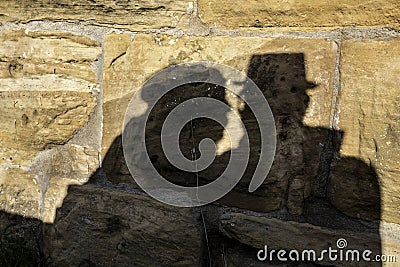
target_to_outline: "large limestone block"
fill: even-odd
[[[90,92],[84,92],[87,88],[88,84],[84,82],[81,86],[71,83],[68,78],[67,83],[74,88],[81,88],[83,92],[68,92],[62,87],[58,89],[55,85],[60,85],[67,78],[59,77],[51,77],[50,81],[46,81],[47,77],[38,77],[25,78],[24,85],[31,86],[31,80],[37,79],[52,91],[46,91],[48,92],[35,89],[27,91],[21,90],[11,85],[17,91],[4,91],[0,92],[1,97],[0,101],[1,103],[0,110],[3,115],[0,123],[1,127],[0,133],[1,152],[1,156],[3,163],[19,164],[26,164],[32,161],[38,152],[56,145],[62,145],[72,138],[77,131],[85,125],[96,103],[95,98]],[[3,85],[8,82],[4,79],[0,81]]]
[[[241,115],[252,138],[251,159],[244,180],[232,194],[228,195],[226,203],[251,209],[266,211],[279,209],[284,206],[286,190],[291,177],[298,177],[292,191],[295,196],[290,198],[292,212],[301,214],[302,202],[309,194],[308,188],[312,187],[319,163],[319,152],[328,134],[330,107],[337,47],[333,42],[320,39],[276,39],[253,37],[212,37],[208,38],[190,37],[176,38],[160,35],[137,35],[132,42],[128,37],[122,34],[111,34],[106,37],[105,49],[103,141],[102,146],[103,168],[112,182],[128,182],[129,173],[124,163],[121,146],[121,135],[125,110],[132,96],[145,81],[154,74],[170,65],[186,62],[205,60],[225,64],[241,71],[253,79],[268,100],[275,118],[278,135],[278,145],[274,165],[264,185],[252,195],[247,192],[248,181],[257,164],[260,142],[257,135],[258,127],[248,108],[243,108],[243,104],[218,86],[185,86],[181,94],[164,98],[154,109],[153,121],[149,125],[149,149],[156,166],[174,181],[183,183],[195,176],[180,173],[170,167],[163,156],[159,146],[157,132],[162,125],[161,119],[180,101],[191,96],[211,96],[227,103]],[[200,174],[200,179],[209,180],[220,171],[228,156],[231,146],[227,144],[220,126],[200,121],[193,135],[186,126],[181,136],[184,140],[181,151],[191,151],[192,136],[196,136],[195,143],[208,134],[216,140],[219,153],[215,169]]]
[[[85,147],[72,144],[64,145],[69,142],[88,124],[91,115],[95,110],[99,93],[99,85],[92,64],[98,57],[101,52],[100,44],[88,38],[60,32],[28,32],[20,30],[17,31],[5,31],[0,36],[0,111],[2,115],[0,119],[0,150],[1,184],[5,187],[13,185],[20,188],[24,193],[15,195],[9,193],[9,197],[16,201],[22,201],[23,198],[38,204],[38,208],[30,209],[30,214],[25,214],[23,208],[12,211],[18,214],[30,216],[48,221],[53,215],[47,216],[44,210],[48,203],[45,199],[50,179],[69,179],[72,183],[86,181],[92,172],[96,170],[99,164],[97,148],[89,146]],[[58,200],[53,203],[53,214],[56,207]],[[40,191],[27,197],[28,192]],[[0,209],[8,210],[4,203]]]
[[[60,21],[69,21],[73,20],[80,21],[84,21],[93,25],[108,25],[112,27],[125,28],[133,30],[142,30],[169,27],[174,27],[182,18],[185,14],[193,11],[193,1],[188,0],[168,1],[143,0],[127,1],[109,1],[103,0],[99,1],[81,0],[72,2],[67,0],[47,1],[4,1],[0,2],[0,17],[2,21],[21,22],[25,22],[41,20]]]
[[[322,250],[328,250],[330,246],[334,250],[339,250],[336,243],[340,239],[346,239],[347,245],[342,250],[345,255],[348,250],[358,250],[361,260],[362,251],[367,250],[373,251],[370,257],[372,260],[377,255],[395,256],[398,259],[400,251],[399,227],[394,225],[382,225],[377,228],[353,227],[351,221],[346,227],[349,229],[342,229],[323,227],[317,226],[309,223],[283,220],[276,218],[270,218],[258,215],[248,215],[232,211],[228,211],[221,215],[220,228],[224,234],[230,238],[238,240],[242,243],[254,247],[254,257],[256,257],[258,250],[267,246],[269,252],[275,249],[274,259],[276,259],[278,249],[283,249],[288,252],[284,256],[288,258],[288,254],[290,250],[296,250],[301,254],[303,250],[312,250],[316,252],[316,259],[320,258]],[[336,261],[330,260],[327,253],[321,260],[317,260],[318,263],[327,264],[331,266],[382,266],[382,262],[373,262],[350,260],[346,260],[345,256],[341,262],[339,256]],[[397,263],[392,259],[393,262],[386,262],[384,266],[396,266]],[[335,254],[339,255],[339,251]]]
[[[346,0],[348,1],[333,2],[328,0],[316,1],[262,1],[252,0],[245,3],[241,1],[230,1],[228,5],[226,2],[213,0],[199,0],[199,13],[202,20],[209,25],[215,24],[217,28],[224,29],[258,28],[283,27],[305,27],[309,28],[318,27],[337,27],[360,26],[391,26],[398,27],[399,23],[398,18],[400,13],[399,9],[400,5],[397,0],[384,1],[380,0],[368,1]]]
[[[3,163],[20,164],[25,164],[32,160],[36,153],[50,146],[65,143],[81,128],[85,125],[96,103],[96,95],[99,89],[94,70],[90,65],[97,57],[101,51],[98,43],[79,36],[74,36],[68,33],[35,32],[27,33],[21,30],[6,32],[0,35],[0,77],[1,109],[2,117],[0,121],[1,129],[1,156]]]
[[[83,264],[87,265],[106,266],[114,265],[119,266],[148,266],[150,261],[152,266],[196,266],[200,263],[201,251],[201,223],[195,212],[191,209],[173,207],[159,202],[147,196],[131,192],[126,192],[115,189],[107,189],[88,184],[81,186],[71,186],[62,206],[58,211],[54,224],[46,225],[45,232],[46,255],[49,254],[51,262],[59,266],[78,266]]]
[[[400,40],[395,40],[363,42],[359,41],[345,41],[342,46],[341,77],[341,90],[338,109],[337,124],[344,133],[339,158],[334,163],[330,180],[329,196],[333,204],[339,209],[351,216],[372,219],[381,219],[391,222],[400,223],[400,190],[398,182],[400,166],[399,156],[400,152],[399,140],[400,132],[400,89],[399,85],[400,69]]]
[[[5,31],[0,36],[0,55],[1,59],[0,64],[0,78],[18,78],[31,75],[60,74],[82,79],[91,82],[96,82],[96,76],[91,64],[98,56],[102,52],[98,42],[83,36],[74,35],[66,32],[52,32],[44,31],[32,32],[21,30],[16,31]],[[63,90],[74,90],[73,88],[65,89]]]

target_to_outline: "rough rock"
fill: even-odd
[[[41,20],[60,21],[84,21],[93,25],[103,25],[134,30],[142,30],[169,27],[174,27],[186,14],[193,11],[193,2],[188,0],[171,1],[171,0],[161,2],[152,0],[138,1],[107,1],[103,0],[99,1],[82,0],[71,2],[62,0],[48,2],[42,1],[29,2],[9,1],[0,3],[0,17],[2,21],[19,22],[25,22]]]
[[[44,197],[48,188],[48,183],[51,178],[64,178],[69,179],[73,182],[87,180],[92,172],[98,168],[99,162],[98,152],[96,148],[90,146],[84,147],[71,144],[63,146],[69,142],[85,127],[96,107],[99,94],[99,85],[96,79],[96,73],[91,65],[97,58],[101,52],[100,44],[88,38],[60,32],[27,32],[23,30],[16,31],[5,31],[0,36],[0,110],[2,114],[0,121],[0,147],[1,185],[6,188],[11,187],[18,187],[17,191],[22,193],[16,195],[6,190],[3,192],[14,202],[24,202],[35,203],[35,209],[29,205],[12,210],[16,214],[29,216],[46,220],[54,216],[56,206],[48,217],[44,211]],[[1,208],[9,211],[4,202]]]
[[[43,183],[44,183],[42,191],[45,191],[43,202],[43,209],[44,211],[42,220],[45,222],[53,222],[55,218],[57,208],[62,206],[64,197],[67,195],[68,185],[81,185],[87,182],[92,175],[96,172],[100,165],[100,161],[99,152],[95,149],[88,148],[73,144],[71,144],[56,150],[47,157],[51,159],[48,161],[43,161],[37,164],[39,168],[47,167],[47,172],[42,172],[32,167],[30,168],[33,172],[38,173],[44,177],[49,177],[48,182],[44,179]]]
[[[150,263],[154,266],[195,266],[199,264],[201,255],[201,231],[196,213],[192,209],[172,207],[161,203],[145,195],[113,189],[102,188],[91,184],[81,186],[71,186],[62,206],[58,211],[55,223],[45,227],[45,244],[46,250],[50,255],[51,262],[58,266],[78,266],[84,264],[103,266],[115,265],[120,266],[146,266]]]
[[[323,27],[374,26],[390,26],[399,27],[399,3],[395,0],[387,1],[377,0],[365,2],[353,1],[343,1],[339,3],[332,4],[330,0],[314,1],[259,1],[255,0],[249,1],[244,5],[241,1],[230,1],[229,5],[223,2],[214,0],[199,0],[198,4],[200,17],[206,24],[213,25],[220,29],[229,29],[260,28],[267,29],[273,27],[273,31],[280,27],[285,27],[289,28],[296,27],[318,28]]]
[[[337,125],[344,133],[339,157],[334,163],[330,178],[329,197],[332,203],[343,212],[351,216],[369,219],[381,219],[390,222],[400,223],[400,212],[398,208],[400,204],[398,181],[400,165],[399,156],[400,152],[399,139],[400,102],[398,78],[400,74],[399,52],[400,42],[397,38],[393,40],[365,42],[355,41],[345,41],[342,46],[341,81],[341,89],[339,101],[337,108]]]
[[[386,255],[395,255],[394,252],[398,253],[400,241],[398,237],[385,240],[381,240],[379,233],[371,233],[359,231],[356,229],[350,230],[343,230],[317,226],[307,223],[302,223],[294,221],[288,221],[275,218],[270,218],[233,212],[227,212],[221,216],[221,230],[229,237],[238,240],[243,243],[254,247],[254,257],[256,257],[258,250],[263,248],[267,245],[269,251],[283,249],[288,251],[293,250],[301,251],[306,250],[315,250],[317,253],[329,247],[333,249],[337,249],[337,239],[344,238],[347,242],[346,250],[356,249],[362,252],[367,249],[372,251],[373,255],[381,254],[381,241],[383,246],[386,247],[386,252],[391,253]],[[380,266],[377,262],[335,261],[335,266],[372,266]],[[326,264],[333,264],[327,256],[319,263]],[[385,228],[382,227],[382,233]]]
[[[0,177],[1,181],[0,188],[0,201],[1,209],[11,214],[16,214],[28,217],[37,217],[41,215],[41,209],[42,193],[40,189],[40,186],[31,174],[23,170],[15,168],[11,168],[9,169],[3,169]]]
[[[22,31],[6,32],[0,35],[1,42],[0,49],[0,77],[1,109],[3,116],[1,122],[1,156],[3,163],[20,164],[25,164],[33,159],[37,152],[54,145],[66,143],[81,128],[85,125],[96,103],[96,95],[99,89],[95,81],[96,75],[90,64],[95,60],[101,51],[98,44],[88,39],[68,34],[46,32],[40,33],[35,32],[27,33]]]

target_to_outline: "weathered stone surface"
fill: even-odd
[[[40,33],[36,32],[26,33],[22,31],[6,32],[0,35],[1,44],[0,49],[0,73],[1,112],[3,116],[1,122],[1,157],[4,163],[25,164],[33,159],[36,153],[51,145],[62,144],[68,141],[87,121],[96,103],[96,93],[100,89],[95,81],[96,75],[90,64],[95,60],[101,51],[98,44],[86,38],[68,34],[46,32]]]
[[[103,0],[99,1],[82,0],[71,2],[62,0],[56,1],[27,1],[23,2],[17,1],[0,2],[0,18],[2,21],[21,22],[25,22],[41,20],[60,21],[84,21],[91,24],[98,25],[109,25],[113,27],[126,28],[133,30],[140,30],[169,27],[174,27],[184,15],[193,11],[193,1],[185,0],[172,1],[170,0],[161,2],[152,0],[141,1],[137,0],[133,1],[107,1]]]
[[[96,103],[95,98],[90,92],[69,92],[62,87],[58,90],[57,86],[52,86],[55,91],[43,91],[39,89],[30,87],[33,90],[18,90],[16,86],[16,91],[6,91],[8,88],[0,92],[0,110],[3,116],[0,122],[1,127],[0,134],[1,150],[0,155],[3,163],[20,164],[27,164],[32,161],[38,152],[56,145],[64,144],[72,138],[77,131],[85,125]],[[33,77],[26,79],[25,85],[30,84],[31,79],[38,79],[48,89],[53,83],[57,85],[62,84],[64,78],[52,77],[46,84],[46,77]],[[79,88],[76,84],[71,83],[69,79],[67,83],[75,88]],[[79,87],[86,89],[88,84],[83,84]],[[3,79],[0,86],[8,82]]]
[[[399,84],[400,70],[400,46],[397,31],[390,28],[399,28],[400,4],[397,0],[345,1],[335,3],[326,1],[255,1],[222,3],[214,0],[120,1],[91,0],[21,1],[0,1],[0,163],[0,266],[209,266],[316,266],[308,262],[259,262],[256,252],[267,244],[269,249],[323,250],[329,246],[336,248],[337,238],[346,238],[349,248],[367,249],[400,258],[400,191],[397,182],[400,172],[399,120],[400,108]],[[209,205],[200,209],[176,208],[162,204],[137,189],[124,161],[121,145],[122,124],[126,108],[133,94],[152,75],[172,64],[204,60],[225,64],[241,70],[254,80],[269,101],[276,123],[278,144],[274,164],[264,184],[255,193],[247,193],[248,184],[257,162],[260,144],[257,125],[247,106],[221,87],[208,84],[192,84],[177,88],[183,92],[163,98],[153,110],[147,129],[148,152],[156,168],[170,180],[181,185],[205,184],[219,176],[236,144],[229,144],[227,132],[214,122],[198,120],[184,128],[180,136],[182,153],[190,159],[199,155],[196,146],[204,137],[212,137],[217,145],[217,157],[212,167],[195,175],[181,172],[171,167],[160,149],[159,130],[165,117],[180,101],[197,96],[210,96],[226,103],[243,119],[251,139],[251,157],[246,174],[234,190],[214,205]],[[105,39],[104,44],[86,37],[60,31],[66,28],[75,32],[81,30],[99,40]],[[346,266],[365,266],[358,262],[325,262],[321,265]],[[294,38],[265,38],[265,32],[296,32],[274,36],[290,36]],[[30,29],[53,28],[60,32],[6,29],[23,27],[25,22]],[[133,36],[132,32],[166,32],[175,36],[143,34]],[[110,33],[112,29],[131,30],[129,34]],[[100,92],[99,79],[103,82],[104,92]],[[100,146],[103,170],[99,170],[100,162]],[[398,266],[386,262],[383,266]]]
[[[89,82],[96,83],[96,75],[91,65],[101,52],[101,49],[98,42],[90,39],[86,37],[74,35],[66,32],[50,32],[46,31],[30,32],[22,30],[16,31],[4,31],[0,36],[0,78],[19,78],[33,75],[58,74],[75,77]],[[64,88],[64,90],[74,90],[72,89]]]
[[[399,23],[398,18],[400,14],[399,4],[397,0],[385,1],[378,0],[363,2],[353,0],[332,4],[330,0],[314,1],[258,1],[256,0],[248,1],[244,4],[240,1],[232,1],[228,4],[224,2],[212,0],[199,0],[198,4],[199,8],[199,15],[204,22],[210,25],[214,24],[221,29],[259,28],[278,27],[331,27],[366,26],[390,26],[399,27]]]
[[[347,245],[346,249],[356,249],[362,251],[367,249],[372,251],[374,256],[382,253],[381,246],[385,248],[385,254],[398,256],[400,245],[399,232],[399,228],[395,229],[381,226],[381,231],[396,231],[397,235],[395,234],[390,238],[381,240],[379,232],[372,233],[360,232],[356,229],[351,231],[319,227],[308,223],[301,223],[293,221],[288,221],[272,218],[252,216],[234,212],[227,212],[221,216],[221,229],[228,237],[236,239],[243,243],[254,247],[254,257],[256,257],[258,249],[262,249],[266,244],[269,251],[283,249],[289,251],[293,249],[298,251],[309,250],[314,250],[318,253],[329,247],[333,249],[337,249],[336,243],[339,238],[343,238],[347,240]],[[322,263],[329,264],[334,264],[334,266],[372,266],[380,266],[381,263],[349,261],[342,262],[338,261],[333,262],[329,260],[326,254]],[[389,263],[388,266],[396,266]]]
[[[53,225],[47,225],[45,229],[46,252],[50,255],[51,262],[58,266],[78,266],[82,264],[87,264],[99,266],[146,266],[150,265],[157,266],[197,266],[200,261],[200,248],[201,234],[197,216],[192,209],[178,208],[163,204],[147,196],[131,192],[101,188],[94,185],[89,184],[82,186],[70,187],[68,194],[61,209],[57,213],[57,217]]]
[[[31,167],[31,171],[38,173],[43,176],[48,178],[50,180],[43,179],[43,190],[45,193],[43,201],[43,209],[44,211],[42,220],[45,222],[53,222],[56,214],[56,208],[61,207],[65,196],[67,195],[68,185],[81,185],[87,182],[90,177],[96,172],[100,165],[99,152],[95,149],[71,144],[55,151],[48,156],[49,161],[43,161],[38,164],[39,166],[43,165],[47,167],[47,172],[41,172],[35,167]]]
[[[351,216],[369,219],[381,219],[391,222],[400,223],[400,212],[398,208],[400,204],[400,193],[398,183],[400,164],[399,157],[400,153],[399,138],[400,104],[399,87],[400,65],[400,40],[395,39],[388,41],[362,42],[358,41],[345,41],[342,46],[341,79],[341,89],[339,103],[337,110],[337,125],[344,133],[339,159],[334,162],[330,179],[329,196],[333,204],[342,211]]]
[[[2,210],[12,214],[16,214],[28,217],[38,217],[41,213],[41,208],[42,194],[40,186],[33,175],[23,170],[15,168],[2,168],[0,175],[0,206]]]
[[[99,86],[96,78],[96,74],[91,65],[97,58],[101,52],[100,44],[85,37],[59,32],[26,32],[22,30],[17,31],[5,31],[0,36],[0,109],[2,116],[0,120],[0,147],[1,175],[11,179],[2,179],[1,185],[5,187],[14,186],[23,193],[15,195],[6,190],[7,197],[11,198],[13,202],[29,201],[37,204],[36,209],[28,206],[29,214],[25,214],[25,208],[14,209],[14,213],[25,215],[49,221],[54,215],[55,209],[60,200],[54,202],[50,215],[45,211],[48,207],[49,201],[45,200],[46,192],[49,188],[49,180],[53,178],[69,179],[71,183],[87,181],[91,173],[95,171],[99,165],[98,150],[90,146],[86,147],[70,144],[66,145],[88,122],[96,106],[99,93]],[[4,203],[0,209],[8,210]]]
[[[289,181],[288,196],[287,204],[288,210],[291,214],[300,215],[303,213],[303,203],[306,196],[305,193],[305,187],[304,180],[302,179],[294,179],[291,181]]]
[[[119,182],[115,177],[128,174],[121,152],[120,138],[125,110],[134,92],[152,75],[170,65],[185,62],[204,60],[225,64],[247,73],[261,89],[269,102],[275,117],[279,137],[275,163],[265,183],[261,189],[252,194],[247,193],[248,182],[243,183],[233,194],[227,196],[227,203],[263,211],[280,209],[283,205],[289,177],[297,175],[304,181],[300,184],[312,184],[318,167],[320,144],[325,140],[329,123],[330,101],[335,63],[336,46],[333,42],[317,39],[269,39],[254,37],[175,38],[161,35],[137,35],[132,42],[124,35],[111,34],[107,36],[105,44],[105,63],[104,84],[104,121],[102,151],[103,166],[111,181]],[[257,129],[256,123],[247,111],[240,111],[239,105],[235,108],[247,122],[247,126],[252,135]],[[219,137],[220,128],[209,125],[196,131],[195,136],[203,136],[209,133]],[[171,104],[166,99],[156,112],[161,118],[174,101],[171,97]],[[257,158],[257,135],[254,135],[253,157],[249,165],[254,170]],[[225,147],[226,143],[221,141],[216,149],[222,151],[221,160],[231,148]],[[222,96],[213,96],[234,105],[227,94],[222,91]],[[187,89],[197,93],[205,88],[199,87]],[[157,165],[166,166],[163,160],[159,159]],[[159,121],[150,125],[163,125]],[[126,183],[126,177],[119,180]],[[251,169],[246,178],[250,179]],[[212,92],[220,90],[214,87]],[[151,145],[158,145],[156,141]],[[301,206],[301,200],[297,205]]]

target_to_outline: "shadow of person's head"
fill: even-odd
[[[194,82],[181,85],[174,88],[161,96],[150,110],[146,123],[145,132],[145,139],[147,154],[158,173],[166,179],[178,185],[192,187],[206,184],[218,178],[224,170],[222,166],[226,166],[230,157],[216,157],[213,163],[203,171],[196,173],[188,172],[175,167],[167,158],[161,142],[162,129],[167,118],[174,110],[180,106],[189,105],[188,112],[193,119],[185,123],[179,134],[179,148],[183,155],[189,160],[193,161],[201,158],[201,153],[199,149],[199,145],[201,141],[207,138],[211,139],[216,144],[223,138],[224,132],[224,127],[227,123],[227,119],[226,114],[229,110],[229,104],[226,100],[226,89],[222,86],[210,83],[202,82]],[[204,117],[197,117],[195,106],[189,107],[194,104],[191,100],[198,98],[212,98],[221,102],[228,107],[224,110],[215,109],[214,113],[219,115],[222,119],[219,123],[212,119]],[[154,85],[142,87],[140,97],[144,102],[149,104],[153,102],[154,96],[159,94],[158,90],[160,86],[170,87],[161,81],[156,81]],[[216,69],[212,68],[208,68],[201,74],[206,76],[209,72],[215,81],[225,82],[223,75]],[[198,77],[184,77],[185,80],[191,80],[196,81]],[[187,116],[188,114],[183,114],[182,119]],[[180,116],[176,112],[174,116]],[[135,123],[133,119],[130,124]],[[181,127],[181,125],[176,125],[176,127]],[[164,84],[157,84],[160,82]]]
[[[303,162],[303,154],[302,150],[303,140],[303,135],[301,131],[303,120],[310,101],[307,91],[316,87],[317,85],[311,82],[307,81],[305,67],[304,54],[300,53],[280,53],[276,54],[256,54],[251,56],[247,69],[247,76],[258,86],[268,103],[274,116],[277,133],[277,151],[273,165],[266,181],[254,194],[268,195],[267,191],[272,188],[267,188],[265,184],[270,184],[276,181],[282,181],[276,187],[280,189],[272,194],[274,199],[271,202],[274,209],[279,209],[282,205],[286,187],[284,180],[295,173],[301,170]],[[240,114],[248,132],[250,143],[250,160],[244,176],[236,189],[243,193],[247,191],[246,183],[248,184],[257,166],[261,149],[261,140],[260,129],[256,119],[249,106],[245,105],[245,107]],[[261,206],[253,203],[253,207]],[[259,208],[263,211],[270,210],[268,209]]]
[[[267,54],[253,55],[249,63],[247,75],[251,79],[256,83],[268,101],[271,108],[274,114],[285,115],[289,115],[299,120],[303,119],[310,100],[306,90],[313,89],[316,85],[314,83],[307,81],[305,67],[304,54],[300,53],[281,53],[279,54]]]

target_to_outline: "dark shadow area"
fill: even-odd
[[[193,219],[195,227],[202,233],[200,255],[193,255],[193,259],[200,258],[200,266],[266,266],[265,262],[257,262],[255,248],[226,237],[221,231],[218,219],[219,210],[229,207],[254,211],[272,218],[306,223],[351,233],[370,233],[379,236],[380,202],[380,190],[377,175],[372,165],[368,165],[356,158],[338,156],[344,132],[323,127],[308,127],[303,121],[310,104],[310,98],[307,91],[319,86],[306,81],[304,54],[263,54],[252,56],[247,71],[247,76],[255,82],[267,100],[273,112],[277,131],[277,145],[275,159],[271,170],[263,185],[253,193],[248,193],[248,185],[257,165],[261,149],[260,130],[254,115],[246,104],[240,113],[250,139],[250,159],[244,176],[235,188],[217,203],[192,210],[197,215]],[[45,234],[51,236],[50,241],[56,237],[67,238],[70,231],[75,236],[81,234],[81,244],[65,243],[71,246],[80,246],[87,260],[78,266],[96,266],[96,259],[105,253],[106,248],[100,245],[118,235],[122,236],[116,244],[118,257],[134,256],[123,248],[137,246],[121,229],[126,229],[129,223],[122,216],[131,209],[126,210],[122,204],[114,207],[104,207],[114,197],[105,192],[109,189],[124,192],[120,198],[126,198],[125,194],[137,194],[140,199],[146,197],[131,177],[124,161],[120,135],[115,139],[102,163],[102,169],[92,176],[88,184],[81,186],[71,186],[64,205],[58,210],[55,224],[46,226]],[[203,185],[216,179],[225,170],[231,151],[226,152],[216,158],[211,166],[197,174],[181,171],[170,164],[163,153],[160,139],[163,122],[170,111],[184,101],[196,97],[212,97],[228,104],[225,88],[213,84],[193,83],[176,88],[162,98],[151,112],[146,129],[146,145],[150,159],[158,172],[170,181],[180,185],[189,186]],[[223,126],[208,119],[195,119],[184,127],[180,136],[181,151],[189,160],[199,158],[198,143],[205,138],[210,138],[217,142],[223,137]],[[129,229],[138,233],[137,238],[149,238],[146,233],[173,239],[173,233],[153,230],[138,218],[138,225]],[[174,256],[165,252],[165,248],[179,246],[179,242],[175,240],[171,246],[167,243],[156,243],[143,252],[145,255],[164,250],[163,256],[173,262]],[[91,236],[98,244],[84,242],[88,237],[77,231],[80,223],[98,235]],[[74,226],[65,223],[71,211],[82,209],[80,220]],[[154,209],[140,210],[140,218],[151,217]],[[285,266],[320,266],[313,263],[285,263]],[[83,216],[97,209],[102,212],[100,217]],[[199,262],[185,262],[178,266],[194,266]],[[189,230],[177,226],[175,230],[181,234]],[[184,208],[170,208],[174,212],[180,213]],[[374,255],[381,254],[380,246],[373,251]],[[80,199],[85,199],[85,203],[93,201],[92,205],[83,205]],[[59,251],[69,249],[52,244]],[[142,266],[132,258],[132,266]],[[67,266],[69,260],[56,259]],[[187,242],[181,250],[190,249]],[[85,250],[85,246],[92,246],[89,253]],[[350,244],[356,248],[366,244]],[[147,202],[139,200],[145,207]],[[142,97],[146,101],[146,91]],[[326,240],[333,243],[337,240]],[[282,263],[272,262],[277,265]]]
[[[192,173],[180,170],[170,163],[163,152],[160,138],[163,125],[162,123],[170,112],[181,103],[192,98],[201,97],[210,97],[218,100],[228,105],[225,99],[225,88],[213,84],[201,83],[193,83],[177,87],[162,97],[160,101],[156,104],[150,114],[146,129],[146,145],[149,156],[158,173],[159,173],[166,179],[178,185],[194,187],[198,184],[201,186],[214,180],[220,176],[224,170],[229,160],[230,153],[217,157],[211,165],[206,169],[197,173]],[[187,159],[194,160],[200,158],[199,143],[205,138],[210,138],[216,143],[222,138],[224,129],[222,125],[210,119],[204,118],[197,118],[186,124],[183,128],[180,134],[180,147],[183,154]],[[148,99],[144,91],[143,100]]]
[[[160,137],[163,124],[168,114],[176,107],[183,102],[192,98],[199,97],[210,97],[218,100],[228,105],[225,97],[226,89],[218,85],[203,83],[192,83],[180,86],[172,90],[161,98],[154,107],[151,112],[146,127],[146,147],[151,161],[158,172],[165,178],[170,181],[179,185],[195,187],[197,184],[197,174],[184,171],[177,168],[170,163],[163,152]],[[180,134],[180,145],[183,155],[190,160],[198,159],[200,155],[198,144],[205,138],[210,138],[216,143],[222,138],[224,127],[218,123],[210,119],[202,118],[197,118],[186,124],[183,128]],[[110,181],[114,183],[119,183],[124,182],[137,187],[127,169],[122,150],[121,135],[115,139],[103,161],[103,169]],[[230,156],[230,151],[223,155],[216,157],[212,165],[202,171],[198,172],[199,185],[204,185],[214,180],[220,176],[224,170]],[[147,92],[143,92],[142,98],[145,102],[147,98]]]
[[[255,192],[251,194],[247,192],[247,186],[257,164],[260,148],[260,139],[256,121],[248,106],[241,112],[241,116],[247,128],[251,142],[251,153],[249,165],[243,178],[231,193],[222,199],[222,203],[228,206],[234,206],[248,210],[266,212],[269,216],[291,221],[304,222],[339,231],[347,231],[351,233],[369,233],[379,237],[379,221],[381,213],[380,187],[377,175],[373,166],[353,157],[340,157],[339,152],[342,139],[346,133],[341,131],[322,127],[310,127],[304,124],[303,120],[310,105],[310,98],[307,92],[318,86],[307,81],[305,74],[304,54],[263,54],[253,56],[250,62],[247,73],[248,77],[253,80],[262,91],[270,106],[274,115],[277,132],[277,143],[276,154],[273,165],[269,174],[263,185]],[[221,242],[219,247],[229,248],[235,247],[235,241],[215,238],[216,242]],[[381,254],[381,241],[378,247],[373,248],[374,255]],[[363,247],[362,241],[358,244],[352,244],[353,247]],[[381,266],[381,263],[373,262],[373,266]],[[326,240],[332,242],[336,240]]]
[[[17,267],[28,266],[49,266],[49,258],[45,255],[43,241],[43,225],[42,221],[36,219],[23,217],[18,215],[11,214],[1,211],[0,214],[0,230],[1,234],[0,241],[0,266],[9,267],[13,266]]]
[[[312,127],[305,125],[303,121],[310,104],[310,98],[307,92],[319,85],[307,81],[303,54],[283,54],[254,55],[251,59],[246,75],[255,82],[268,101],[274,115],[277,132],[277,146],[275,159],[269,175],[262,186],[256,191],[250,194],[248,190],[248,185],[257,165],[260,151],[260,130],[254,115],[246,104],[240,113],[250,138],[250,158],[245,174],[235,188],[218,202],[227,206],[266,213],[273,217],[307,223],[336,230],[379,235],[380,201],[380,187],[374,167],[366,164],[357,158],[338,156],[344,132],[324,127]],[[179,171],[167,161],[162,150],[160,140],[162,123],[173,108],[189,98],[203,96],[213,97],[226,103],[225,88],[208,84],[192,84],[179,87],[161,100],[152,111],[152,115],[146,129],[146,144],[153,164],[164,177],[177,184],[189,186],[196,186],[196,174]],[[198,146],[200,140],[207,137],[217,141],[221,138],[223,128],[207,119],[195,120],[185,127],[181,134],[181,150],[189,160],[199,157]],[[126,182],[133,184],[123,160],[120,138],[116,138],[104,160],[105,172],[113,183]],[[210,168],[199,173],[199,185],[210,182],[222,173],[229,159],[230,151],[217,157]],[[219,247],[211,257],[223,261],[219,253],[221,246],[226,248],[239,246],[232,240],[226,240],[210,222],[211,243]],[[374,249],[374,254],[381,254],[380,246]],[[356,247],[363,244],[352,244]]]

